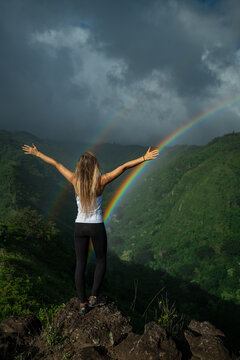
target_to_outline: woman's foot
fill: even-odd
[[[90,296],[88,301],[89,307],[102,306],[106,304],[107,303],[107,299],[105,297],[95,296]]]
[[[79,312],[81,314],[85,314],[88,310],[88,302],[84,302],[86,303],[80,303],[80,307]]]

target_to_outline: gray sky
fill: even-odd
[[[175,0],[154,1],[150,0],[56,0],[47,1],[21,0],[1,0],[0,5],[0,37],[1,43],[0,70],[0,129],[12,131],[28,131],[39,137],[58,140],[63,139],[71,139],[87,142],[114,142],[122,144],[157,145],[163,139],[196,116],[232,97],[240,94],[240,0],[215,1]],[[234,131],[240,131],[240,101],[212,116],[177,140],[177,144],[204,144],[213,138]]]

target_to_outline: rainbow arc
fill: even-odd
[[[210,118],[210,117],[231,106],[238,102],[240,99],[240,93],[238,95],[219,104],[196,116],[185,124],[173,132],[156,146],[159,151],[159,155],[171,144],[178,139],[188,131]],[[141,173],[150,165],[151,161],[146,161],[134,168],[124,180],[115,192],[113,196],[109,202],[103,214],[104,222],[107,225],[113,213],[117,206],[123,198],[132,184],[136,182]],[[88,260],[90,262],[93,252],[93,248],[91,243],[89,251]]]

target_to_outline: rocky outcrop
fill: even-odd
[[[160,325],[153,321],[145,325],[143,335],[134,333],[130,324],[130,318],[121,313],[113,301],[104,306],[91,309],[86,315],[79,314],[79,300],[76,296],[68,302],[65,307],[60,309],[53,322],[48,328],[43,329],[40,320],[34,315],[11,316],[0,324],[0,358],[9,360],[19,358],[26,360],[37,360],[41,359],[48,360],[100,360],[104,359],[115,360],[185,360],[189,359],[194,360],[240,360],[237,354],[233,354],[223,333],[207,321],[201,322],[192,320],[184,332],[183,343],[176,342]]]
[[[34,341],[35,336],[39,336],[41,334],[42,326],[41,322],[35,315],[31,314],[16,316],[12,316],[4,320],[0,325],[0,359],[12,359],[14,355],[24,353],[30,349],[32,356],[38,352],[38,348],[31,345]]]
[[[181,352],[177,349],[176,345],[172,338],[167,335],[166,331],[162,328],[155,322],[151,322],[145,325],[144,332],[141,336],[133,333],[129,334],[126,339],[116,346],[109,350],[113,359],[125,360],[126,359],[133,360],[137,359],[142,360],[148,359],[155,360],[161,359],[166,360],[181,360],[182,358]]]
[[[188,329],[184,331],[185,338],[186,338],[190,346],[192,356],[191,360],[222,360],[239,359],[240,357],[235,356],[232,352],[229,345],[227,340],[223,332],[215,328],[212,324],[207,321],[199,322],[195,320],[191,320],[188,326]]]

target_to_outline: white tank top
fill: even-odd
[[[78,195],[76,198],[78,208],[78,212],[75,222],[88,223],[100,223],[104,222],[103,218],[101,205],[102,201],[102,193],[101,195],[97,197],[97,207],[92,211],[88,214],[83,213],[80,201]]]

